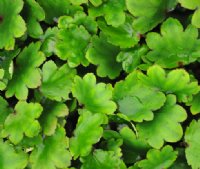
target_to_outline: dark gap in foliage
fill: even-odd
[[[0,24],[3,22],[4,18],[1,14],[0,17]]]
[[[191,70],[193,74],[198,81],[199,85],[200,83],[200,63],[199,62],[196,62],[192,63],[188,65],[185,66],[185,68],[187,72],[191,72]]]
[[[9,104],[9,106],[13,108],[13,110],[18,101],[16,97],[14,96],[6,99]]]

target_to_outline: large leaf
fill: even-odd
[[[83,78],[83,79],[78,76],[75,77],[74,84],[72,89],[72,93],[74,97],[76,97],[80,104],[83,104],[85,107],[87,109],[93,113],[99,113],[112,114],[116,109],[116,104],[111,100],[112,96],[112,87],[103,83],[96,84],[96,77],[91,73],[87,73]]]
[[[200,48],[199,50],[200,40],[196,38],[198,38],[198,31],[194,26],[190,25],[184,30],[186,31],[183,30],[183,26],[181,24],[177,19],[169,18],[162,24],[161,29],[161,35],[157,33],[153,32],[149,33],[147,36],[146,40],[147,44],[152,51],[149,52],[146,57],[151,61],[152,61],[160,65],[164,68],[173,68],[177,67],[181,64],[182,65],[186,65],[197,60],[200,54]],[[174,38],[174,37],[178,37],[179,38]]]
[[[25,33],[26,29],[25,23],[21,16],[19,14],[21,11],[23,7],[23,0],[15,0],[14,4],[13,1],[14,0],[1,0],[0,3],[0,38],[1,36],[0,45],[0,49],[4,48],[8,50],[13,49],[14,49],[15,42],[15,38],[19,38],[20,37]]]
[[[6,94],[6,97],[12,97],[14,94],[19,100],[23,100],[27,99],[28,93],[28,88],[32,88],[33,89],[38,87],[41,83],[41,76],[38,67],[42,64],[45,59],[44,55],[43,53],[39,51],[40,47],[40,43],[39,42],[37,43],[33,43],[28,46],[29,47],[24,48],[22,52],[19,55],[16,60],[16,66],[14,70],[14,73],[12,78],[8,83]]]
[[[155,148],[160,148],[164,145],[164,141],[169,142],[176,142],[180,140],[182,138],[183,134],[183,130],[181,125],[180,122],[182,122],[188,117],[184,108],[176,104],[176,99],[174,95],[167,95],[167,100],[165,104],[161,109],[154,113],[154,118],[152,121],[144,122],[140,124],[137,125],[138,133],[140,137],[145,138],[150,145]]]

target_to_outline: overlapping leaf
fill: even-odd
[[[0,91],[4,90],[6,88],[6,84],[2,81],[4,76],[4,70],[2,69],[0,69]]]
[[[137,125],[138,133],[141,138],[145,138],[150,145],[155,148],[160,148],[164,145],[164,141],[169,142],[176,142],[180,140],[183,135],[183,130],[181,125],[180,122],[182,122],[188,117],[184,108],[176,104],[176,99],[174,95],[167,95],[167,100],[164,106],[156,112],[154,114],[154,118],[152,121],[144,122],[140,124]]]
[[[15,42],[15,38],[19,38],[20,37],[25,33],[26,29],[25,23],[21,16],[19,14],[21,11],[23,7],[23,0],[15,0],[15,3],[13,3],[13,0],[1,0],[0,3],[0,38],[1,36],[0,45],[0,49],[4,48],[7,50],[14,49]],[[11,11],[13,12],[10,12]]]
[[[91,73],[87,73],[83,78],[83,79],[78,76],[75,77],[74,84],[72,89],[72,93],[74,97],[76,97],[79,103],[84,105],[86,109],[92,112],[93,113],[97,113],[112,114],[116,109],[116,104],[111,100],[112,96],[112,87],[103,83],[96,84],[96,77]]]
[[[179,66],[180,65],[186,65],[192,62],[196,61],[200,54],[200,48],[199,50],[200,40],[196,38],[198,38],[198,31],[194,26],[190,25],[189,25],[184,32],[183,27],[179,21],[175,19],[171,18],[169,18],[162,24],[161,29],[161,35],[157,33],[153,32],[149,33],[147,36],[146,40],[147,44],[152,51],[149,52],[146,57],[151,61],[156,63],[160,65],[164,68],[174,68]],[[176,38],[173,37],[178,37]]]
[[[43,53],[39,51],[40,47],[40,43],[39,42],[37,43],[33,43],[31,44],[22,51],[18,56],[16,60],[16,65],[14,69],[14,73],[12,79],[8,82],[6,94],[6,97],[11,97],[14,95],[20,100],[24,100],[27,98],[28,94],[28,88],[37,88],[41,83],[41,76],[38,67],[42,64],[45,59],[44,55]]]

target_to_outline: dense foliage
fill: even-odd
[[[200,62],[200,40],[199,36],[200,20],[200,1],[196,0],[0,0],[0,169],[156,169],[200,169],[200,163]]]

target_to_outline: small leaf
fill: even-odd
[[[6,88],[6,84],[2,81],[4,76],[4,70],[2,69],[0,69],[0,91],[4,90]]]

